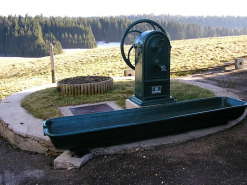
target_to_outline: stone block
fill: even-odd
[[[132,109],[137,108],[141,108],[141,106],[140,106],[128,99],[125,100],[126,109]]]
[[[239,58],[235,59],[235,69],[243,69],[244,67],[244,58]]]
[[[135,76],[135,71],[131,69],[132,70],[125,70],[124,72],[124,76]]]

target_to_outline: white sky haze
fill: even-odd
[[[0,15],[4,16],[13,15],[20,15],[24,16],[26,14],[33,16],[42,14],[47,17],[52,16],[58,16],[79,17],[102,16],[130,15],[143,14],[150,14],[152,13],[156,15],[165,14],[190,16],[188,15],[201,16],[225,16],[229,15],[234,16],[247,16],[247,0],[120,0],[122,1],[116,0],[44,0],[40,1],[36,0],[0,0]]]

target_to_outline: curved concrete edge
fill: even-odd
[[[237,99],[241,100],[240,99],[236,94],[229,92],[226,90],[217,86],[216,86],[209,84],[204,83],[195,81],[196,80],[192,80],[189,78],[185,78],[184,80],[180,79],[172,79],[172,81],[177,81],[193,85],[195,85],[208,90],[214,93],[216,97],[217,96],[224,96],[233,98]]]
[[[63,151],[55,149],[50,140],[49,137],[43,135],[43,120],[35,118],[24,109],[20,105],[23,98],[32,93],[36,91],[51,87],[56,87],[56,84],[50,84],[41,86],[25,90],[11,95],[7,97],[0,102],[0,134],[8,141],[12,144],[23,150],[35,152],[42,154],[51,155],[60,155]],[[173,136],[166,136],[165,139],[155,139],[143,141],[126,145],[121,145],[104,148],[100,148],[92,150],[90,156],[85,158],[89,160],[94,156],[101,155],[105,155],[119,153],[129,153],[137,151],[147,150],[151,150],[165,145],[176,144],[180,143],[223,130],[224,130],[236,124],[242,120],[240,119],[236,120],[236,121],[223,126],[213,127],[208,130],[202,129],[197,132],[195,131]],[[178,80],[185,83],[189,83],[209,90],[213,92],[218,96],[229,96],[234,98],[239,99],[239,97],[221,88],[211,85],[194,81]],[[67,160],[67,166],[71,164]],[[246,117],[246,111],[245,113],[242,117]],[[66,153],[70,156],[70,151]]]
[[[35,152],[42,154],[46,154],[57,155],[63,151],[56,150],[48,137],[43,135],[43,125],[42,127],[43,120],[35,118],[34,116],[28,113],[25,109],[20,106],[21,100],[28,95],[40,90],[51,87],[56,87],[56,83],[50,84],[29,89],[13,94],[7,97],[0,102],[0,132],[3,137],[12,144],[23,150]]]

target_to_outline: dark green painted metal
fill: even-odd
[[[239,118],[244,113],[247,103],[242,101],[226,97],[212,97],[214,98],[209,98],[166,104],[135,109],[124,110],[100,113],[65,117],[50,119],[43,122],[44,134],[50,137],[50,140],[57,149],[66,150],[74,150],[91,149],[97,147],[101,147],[115,145],[144,139],[162,136],[172,133],[185,131],[228,123],[226,122]]]
[[[144,23],[149,23],[154,29],[155,30],[156,30],[155,26],[157,26],[166,36],[167,34],[163,27],[154,21],[147,19],[140,19],[142,20],[138,20],[129,25],[124,32],[122,38],[121,37],[120,47],[121,53],[124,60],[128,66],[134,70],[135,70],[135,68],[131,63],[128,56],[128,58],[127,58],[124,51],[124,43],[125,39],[128,35],[129,34],[135,32],[139,33],[140,35],[142,32],[138,30],[129,30],[138,24],[142,23],[146,22]]]
[[[135,95],[130,98],[130,100],[141,106],[156,104],[169,103],[174,102],[174,99],[170,95],[170,51],[171,47],[170,42],[167,36],[163,32],[157,31],[145,31],[137,38],[135,44],[136,48],[135,57]]]
[[[155,22],[150,20],[145,19],[143,20],[139,20],[131,24],[126,30],[123,35],[120,46],[121,46],[121,51],[124,61],[133,69],[135,69],[135,94],[129,99],[132,101],[141,106],[161,104],[170,103],[174,102],[174,99],[170,95],[170,53],[171,47],[169,39],[164,29],[159,24]],[[145,22],[151,24],[155,29],[154,25],[160,28],[161,31],[155,30],[157,29],[143,32],[139,32],[140,34],[137,38],[134,45],[130,49],[128,53],[128,58],[126,58],[123,48],[124,42],[125,37],[130,33],[131,33],[130,29],[137,24]],[[129,54],[132,48],[135,48],[135,67],[130,63],[129,58]],[[136,29],[134,32],[138,32]]]

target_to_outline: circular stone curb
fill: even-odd
[[[41,86],[29,89],[13,94],[7,97],[0,102],[0,134],[7,140],[12,144],[23,150],[25,150],[45,154],[57,155],[64,151],[57,150],[52,144],[49,137],[43,135],[43,120],[35,118],[24,109],[20,105],[21,101],[28,95],[37,91],[40,90],[51,87],[56,87],[56,84],[47,84],[49,85]],[[139,142],[105,148],[99,148],[92,151],[94,156],[99,155],[117,153],[127,153],[135,151],[148,150],[152,150],[156,148],[161,146],[175,144],[180,143],[210,134],[229,128],[240,122],[246,115],[247,111],[245,111],[245,115],[238,119],[234,121],[230,122],[225,126],[215,127],[188,132],[180,135],[168,136],[162,138],[164,139],[158,140],[152,139]],[[196,85],[209,90],[216,94],[218,96],[227,96],[239,99],[238,96],[223,89],[215,86],[197,82],[193,81],[189,81],[179,80],[179,81]]]
[[[10,144],[14,145],[23,150],[40,153],[40,154],[55,155],[55,156],[59,155],[62,151],[55,148],[48,137],[43,135],[43,120],[35,118],[34,116],[28,113],[25,109],[21,107],[20,103],[26,96],[40,90],[52,87],[56,87],[56,83],[50,84],[29,89],[15,93],[7,97],[0,102],[0,133]]]

